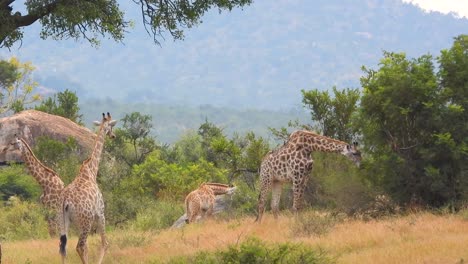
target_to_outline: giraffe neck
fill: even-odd
[[[93,151],[88,159],[84,161],[82,166],[80,169],[80,175],[79,177],[88,179],[89,180],[96,181],[97,174],[99,165],[101,158],[106,133],[104,128],[104,124],[102,124],[97,135],[94,146]]]
[[[36,180],[42,188],[45,191],[53,189],[59,190],[63,189],[64,185],[63,181],[60,178],[55,172],[41,163],[36,157],[32,151],[30,147],[23,139],[19,139],[22,145],[21,150],[22,155],[28,169],[32,175]]]
[[[307,131],[295,131],[290,137],[288,143],[290,143],[289,145],[295,146],[296,148],[301,147],[308,152],[316,151],[325,152],[333,152],[338,153],[343,151],[343,150],[348,144],[345,142],[337,140],[311,132]]]
[[[203,185],[208,187],[212,190],[215,195],[220,195],[228,193],[228,192],[230,188],[228,185],[216,183],[204,183]]]

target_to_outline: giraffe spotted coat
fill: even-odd
[[[225,194],[232,194],[236,188],[228,185],[216,183],[202,183],[199,188],[193,191],[187,195],[185,200],[186,218],[186,223],[191,223],[197,220],[198,217],[203,218],[207,217],[212,215],[215,202],[215,196]]]
[[[300,130],[292,133],[289,137],[287,142],[277,150],[271,151],[263,158],[260,168],[260,191],[258,205],[258,213],[256,221],[260,222],[264,211],[267,194],[272,190],[271,208],[276,219],[278,215],[280,198],[283,184],[287,182],[292,183],[293,193],[293,211],[297,212],[301,207],[302,200],[306,185],[313,166],[313,160],[311,156],[312,151],[331,152],[340,153],[348,158],[358,166],[361,160],[361,154],[355,142],[352,146],[345,142],[337,140],[308,131]]]
[[[101,235],[101,249],[98,258],[98,263],[101,263],[106,251],[108,247],[108,243],[105,232],[104,200],[96,180],[99,165],[101,158],[104,142],[106,135],[112,138],[116,137],[113,133],[112,129],[117,121],[111,119],[110,113],[107,113],[107,117],[103,113],[103,118],[101,122],[95,121],[95,124],[100,126],[93,151],[88,159],[84,161],[77,176],[70,185],[66,186],[61,193],[60,200],[61,204],[59,214],[60,234],[61,232],[60,243],[60,252],[62,256],[62,263],[65,263],[67,235],[70,223],[74,223],[77,228],[79,233],[79,237],[76,249],[81,259],[82,263],[88,263],[88,257],[87,238],[92,228],[94,223],[96,223],[98,233]]]

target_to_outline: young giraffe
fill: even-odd
[[[57,219],[57,213],[59,206],[59,196],[65,185],[56,172],[41,163],[36,157],[29,146],[24,139],[15,136],[14,142],[10,143],[10,147],[5,148],[4,151],[19,149],[23,159],[30,173],[36,180],[42,188],[43,192],[40,197],[40,202],[48,210],[47,223],[48,221],[49,232],[50,236],[56,236],[58,228]]]
[[[60,252],[62,256],[62,263],[65,263],[66,252],[67,234],[70,222],[76,223],[79,233],[79,238],[76,249],[81,259],[82,263],[88,263],[88,257],[87,238],[95,221],[97,224],[97,230],[101,236],[101,248],[98,263],[101,263],[108,246],[108,242],[105,233],[104,201],[96,180],[99,165],[106,135],[111,138],[115,137],[112,130],[113,126],[117,123],[111,117],[107,112],[107,117],[103,114],[102,122],[95,121],[95,125],[101,125],[96,139],[93,151],[88,159],[84,161],[77,176],[71,184],[64,188],[61,194],[60,199],[61,205],[59,209],[59,220],[61,236],[60,239]]]
[[[272,194],[271,207],[275,218],[278,218],[279,204],[283,183],[288,182],[292,182],[293,187],[293,211],[296,212],[301,208],[303,195],[307,182],[309,176],[313,166],[313,160],[309,154],[314,151],[342,153],[359,167],[361,159],[361,154],[357,147],[357,142],[351,146],[347,143],[313,133],[314,132],[300,130],[292,133],[286,143],[277,150],[269,152],[263,159],[260,168],[260,183],[261,187],[258,204],[258,213],[256,221],[260,223],[265,207],[266,198],[270,189],[272,189]]]
[[[215,202],[215,196],[225,194],[231,194],[235,191],[236,187],[223,184],[215,183],[202,183],[199,188],[193,191],[187,195],[185,201],[186,217],[186,224],[194,222],[197,218],[199,216],[203,218],[212,215]]]

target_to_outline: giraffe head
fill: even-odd
[[[102,112],[103,119],[102,117],[102,121],[95,121],[92,123],[96,126],[99,126],[104,130],[106,135],[111,138],[115,138],[115,134],[113,132],[113,128],[117,122],[117,120],[112,120],[112,118],[109,112],[107,112],[107,116],[103,113]]]
[[[359,167],[360,165],[361,159],[362,159],[360,150],[358,148],[358,143],[354,141],[352,146],[348,144],[344,147],[341,153],[342,154],[346,156],[349,159],[355,164]]]
[[[13,151],[18,150],[22,151],[24,147],[24,145],[23,143],[15,133],[14,138],[7,146],[3,148],[2,153],[8,151]]]

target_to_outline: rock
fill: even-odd
[[[33,110],[26,110],[9,117],[0,118],[0,163],[4,163],[8,161],[18,162],[22,161],[19,151],[9,152],[1,151],[12,142],[15,134],[25,139],[32,148],[36,143],[36,139],[41,136],[47,136],[53,139],[64,142],[70,137],[74,138],[77,142],[80,153],[86,153],[92,149],[96,135],[89,129],[79,125],[64,117],[48,114],[44,112]]]

